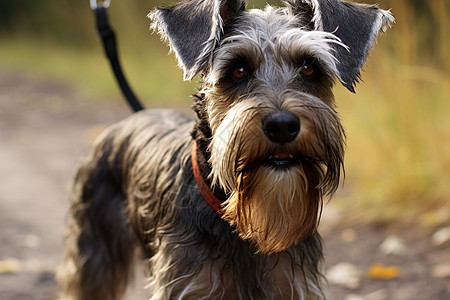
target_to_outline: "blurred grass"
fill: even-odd
[[[407,0],[381,1],[381,7],[391,7],[397,23],[386,35],[379,38],[379,44],[370,56],[363,77],[365,82],[358,87],[357,96],[349,96],[342,88],[336,91],[336,96],[348,135],[348,148],[346,157],[347,178],[345,192],[340,198],[344,209],[358,212],[359,215],[374,221],[391,221],[400,218],[405,221],[435,226],[450,220],[450,98],[450,60],[448,56],[450,52],[450,41],[447,37],[450,32],[450,23],[447,17],[450,12],[450,3],[444,0],[417,2],[422,7],[414,7],[413,2]]]
[[[96,31],[94,16],[87,1],[75,5],[68,0],[42,5],[48,14],[46,21],[43,17],[44,13],[39,9],[37,13],[30,11],[24,16],[20,15],[18,25],[12,24],[13,29],[4,28],[5,33],[0,29],[0,67],[25,70],[38,76],[56,79],[69,84],[83,96],[94,99],[117,98],[121,96]],[[195,82],[182,82],[182,70],[177,68],[175,58],[168,55],[168,47],[161,42],[158,36],[149,30],[150,21],[145,17],[154,6],[170,1],[145,1],[141,0],[130,3],[123,1],[114,1],[112,6],[108,9],[110,22],[117,35],[119,55],[126,76],[140,98],[147,103],[161,102],[174,104],[185,101],[189,104],[189,96],[194,90]],[[72,15],[67,15],[67,6],[74,10]],[[60,15],[59,10],[66,11]],[[21,0],[31,2],[35,0]]]
[[[416,222],[426,225],[442,224],[450,221],[450,78],[449,74],[450,66],[450,31],[450,3],[446,0],[425,1],[419,0],[377,0],[382,8],[391,8],[397,23],[384,35],[379,37],[379,44],[371,54],[363,73],[363,82],[357,88],[357,95],[352,95],[339,85],[335,90],[338,107],[348,134],[346,161],[346,183],[333,202],[350,215],[355,215],[371,221],[387,221],[398,220]],[[34,14],[17,17],[18,21],[10,20],[0,33],[0,69],[25,70],[39,76],[68,83],[78,92],[88,99],[121,97],[94,30],[93,17],[87,3],[77,4],[66,0],[55,3],[43,0],[47,5],[47,19],[42,11],[37,18]],[[166,55],[168,49],[148,30],[149,22],[145,17],[148,11],[154,6],[174,1],[151,1],[137,0],[132,2],[114,1],[110,9],[110,21],[117,32],[122,62],[129,79],[137,94],[151,106],[178,104],[191,105],[188,96],[194,92],[197,82],[182,83],[182,73],[177,67],[173,55]],[[264,1],[250,1],[249,7],[261,7]],[[72,14],[58,13],[70,5]],[[41,4],[41,10],[46,6]]]
[[[42,42],[31,38],[20,38],[14,37],[2,42],[0,49],[0,64],[2,68],[23,70],[37,76],[51,80],[57,80],[70,86],[83,97],[95,99],[117,98],[121,96],[111,69],[100,45],[90,48],[62,47],[53,41]],[[124,71],[131,85],[139,96],[147,103],[158,101],[171,102],[175,103],[182,99],[189,101],[187,95],[192,94],[195,83],[181,82],[182,73],[176,66],[174,57],[161,55],[167,52],[167,48],[156,49],[150,48],[144,54],[140,48],[134,50],[127,46],[120,45],[119,51]],[[179,97],[184,94],[184,98]],[[151,57],[157,58],[152,60]]]

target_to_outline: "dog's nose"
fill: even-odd
[[[300,131],[300,120],[297,116],[292,113],[288,112],[278,112],[270,115],[263,119],[262,126],[263,126],[263,130],[267,137],[273,142],[281,144],[292,142],[296,138]]]

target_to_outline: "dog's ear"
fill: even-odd
[[[237,16],[244,10],[245,6],[244,0],[185,0],[175,5],[167,7],[161,7],[156,9],[147,16],[153,21],[153,28],[157,28],[162,37],[169,43],[172,51],[176,54],[179,64],[184,69],[184,80],[191,80],[194,76],[205,68],[219,39],[222,32],[222,27],[224,22]]]
[[[380,31],[384,32],[394,21],[394,19],[389,11],[381,10],[377,6],[354,3],[341,0],[287,0],[286,3],[290,12],[304,19],[309,19],[305,27],[314,30],[330,32],[337,36],[349,48],[347,49],[336,44],[332,46],[335,50],[335,56],[338,61],[337,68],[339,73],[337,75],[342,84],[351,91],[355,93],[354,86],[361,79],[360,71],[366,60],[368,53],[376,42],[377,35]]]

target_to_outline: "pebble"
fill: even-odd
[[[379,248],[381,252],[385,255],[395,255],[400,256],[404,255],[406,251],[406,247],[404,243],[401,239],[394,235],[390,235],[383,241]]]
[[[450,242],[450,227],[445,227],[435,232],[432,236],[432,241],[433,245],[438,247]]]
[[[435,278],[450,278],[450,264],[441,264],[433,266],[432,271],[432,277]]]
[[[361,271],[355,265],[348,263],[339,263],[328,270],[327,274],[327,278],[330,283],[341,286],[351,289],[357,289],[360,285]]]

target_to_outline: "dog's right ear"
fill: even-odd
[[[205,68],[221,35],[224,22],[237,16],[245,9],[245,0],[185,0],[173,6],[157,8],[147,16],[153,21],[152,27],[157,29],[163,39],[167,41],[178,59],[179,65],[184,69],[184,80],[191,80],[194,76]]]

